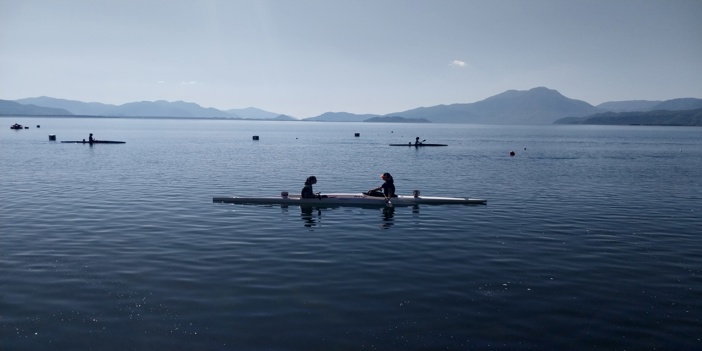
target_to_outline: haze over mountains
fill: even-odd
[[[702,108],[702,99],[686,98],[663,101],[651,101],[641,100],[608,102],[595,106],[583,101],[565,97],[557,91],[543,87],[539,87],[524,91],[510,90],[474,103],[460,103],[417,108],[383,115],[330,112],[317,116],[302,119],[306,121],[347,122],[367,121],[372,122],[390,122],[500,124],[551,124],[555,122],[562,123],[588,123],[574,118],[582,118],[604,113],[642,112],[662,110],[671,111],[693,110]],[[14,100],[0,100],[0,115],[95,116],[130,117],[218,118],[235,119],[279,120],[297,120],[296,118],[251,107],[243,109],[232,109],[224,111],[213,108],[205,108],[195,103],[179,101],[171,102],[161,100],[136,102],[117,105],[42,97]],[[663,119],[658,119],[659,124],[667,124]],[[636,116],[628,114],[627,121]],[[697,125],[695,116],[690,122]]]
[[[137,117],[168,117],[191,118],[219,118],[274,119],[281,115],[255,108],[235,109],[224,111],[213,108],[205,108],[195,103],[179,101],[171,102],[161,100],[151,102],[147,101],[127,103],[122,105],[114,105],[95,102],[85,102],[45,97],[37,97],[14,100],[19,104],[58,109],[68,111],[68,115],[87,116]],[[0,112],[5,113],[4,108]],[[54,114],[51,112],[43,114]]]

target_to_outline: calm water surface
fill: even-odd
[[[702,349],[702,128],[619,126],[504,126],[113,119],[16,118],[0,117],[0,256],[0,350],[272,350],[671,349]],[[313,208],[212,204],[214,195],[274,196],[283,191],[298,192],[309,174],[319,179],[315,192],[355,192],[379,186],[381,172],[393,173],[399,193],[420,189],[424,195],[488,198],[487,206],[431,206],[387,208]],[[90,132],[99,139],[124,140],[122,145],[63,144],[47,140],[51,133],[60,141],[85,139]],[[449,147],[420,149],[386,146],[413,140],[417,136]],[[29,130],[9,130],[13,122],[31,126]]]

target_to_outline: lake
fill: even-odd
[[[516,126],[286,122],[158,119],[1,117],[0,144],[0,349],[5,350],[459,350],[482,349],[702,349],[702,128],[687,127],[599,126]],[[220,204],[211,202],[216,195],[276,196],[282,191],[298,193],[309,175],[317,176],[316,192],[361,192],[380,185],[382,172],[392,173],[399,195],[421,190],[422,195],[485,198],[487,206],[454,205],[370,208],[348,207],[314,208]],[[127,141],[116,145],[60,144],[60,140],[85,140],[91,132],[98,139]],[[433,148],[388,147],[390,143],[412,142],[415,138],[449,146]],[[9,130],[12,123],[26,124],[31,129]]]

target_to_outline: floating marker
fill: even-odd
[[[356,137],[360,137],[360,133],[355,133],[354,136]]]
[[[259,136],[258,135],[254,135],[253,138],[253,140],[259,140]]]
[[[54,134],[50,134],[49,136],[49,140],[52,141],[56,141],[56,135]]]
[[[515,156],[516,155],[514,151],[510,151],[509,155],[511,156]]]

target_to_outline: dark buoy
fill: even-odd
[[[52,134],[49,135],[49,140],[52,141],[56,141],[56,135]]]
[[[35,126],[38,128],[40,128],[40,125]]]
[[[513,151],[510,151],[509,155],[511,156],[515,156],[517,154]]]
[[[253,140],[259,140],[259,136],[255,135],[253,136]]]
[[[355,133],[354,136],[356,137],[360,137],[360,133]]]

